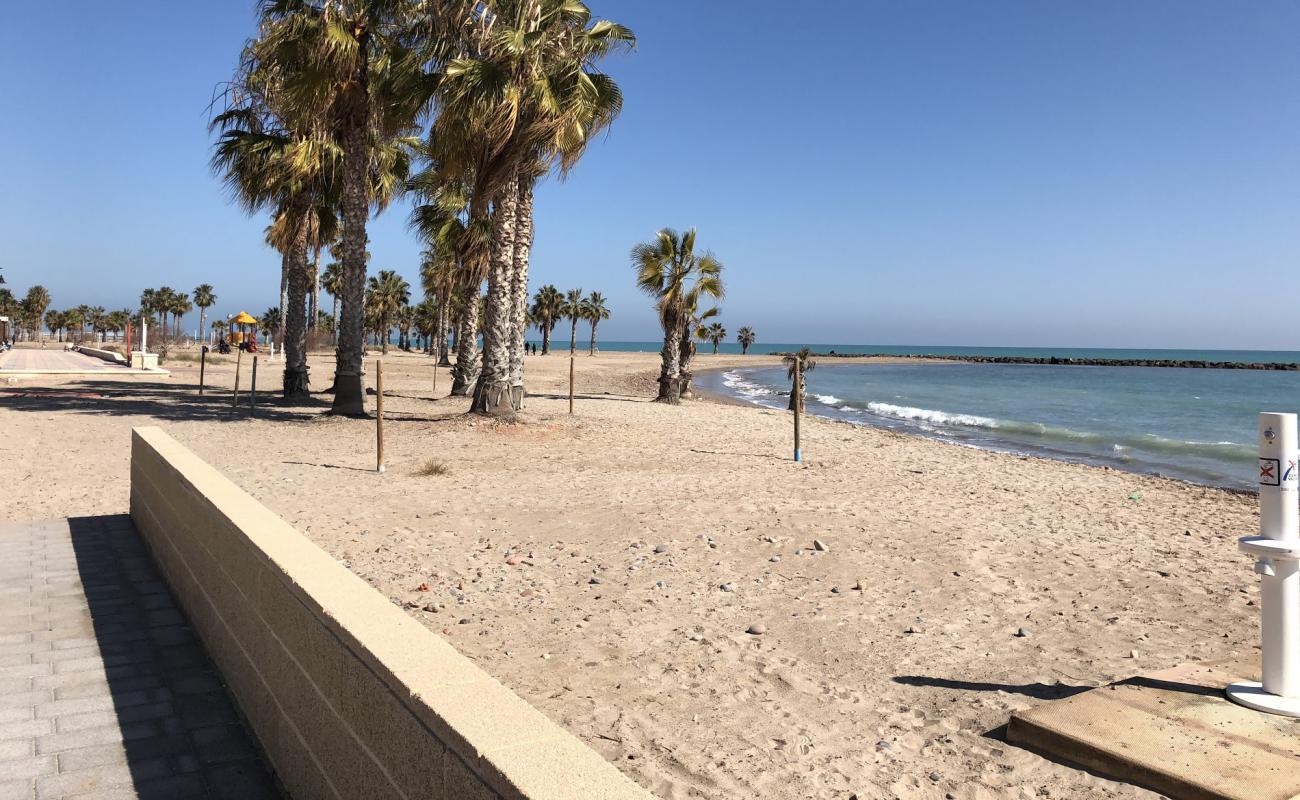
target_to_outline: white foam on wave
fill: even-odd
[[[723,372],[723,385],[740,395],[751,398],[772,395],[773,391],[769,388],[748,380],[738,371]]]
[[[999,428],[999,421],[991,418],[965,414],[956,414],[935,410],[875,402],[871,402],[867,407],[870,412],[882,416],[903,420],[914,421],[939,425],[959,425],[976,427]]]
[[[814,394],[815,399],[824,404],[832,406],[844,402],[839,398],[829,394]]]

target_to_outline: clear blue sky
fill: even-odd
[[[601,331],[609,339],[654,339],[655,319],[633,287],[626,251],[661,226],[698,227],[701,241],[727,264],[726,326],[752,325],[769,342],[1300,349],[1294,318],[1300,245],[1300,4],[1289,2],[822,2],[590,0],[596,14],[625,22],[640,36],[639,50],[607,64],[626,94],[626,112],[566,182],[548,181],[539,194],[532,282],[604,291],[614,314]],[[55,305],[133,306],[145,286],[215,284],[222,315],[244,307],[256,314],[276,301],[279,258],[261,243],[264,218],[248,218],[230,204],[210,172],[206,106],[253,28],[252,1],[13,3],[0,27],[0,266],[15,291],[40,281],[52,291]],[[372,269],[394,268],[415,282],[419,245],[405,229],[406,208],[400,205],[372,225]]]

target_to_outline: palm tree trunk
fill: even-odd
[[[289,273],[293,270],[290,262],[291,256],[286,252],[282,257],[282,267],[279,302],[279,320],[278,329],[279,346],[282,354],[285,346],[286,311],[288,303],[288,291]]]
[[[483,366],[472,409],[478,413],[507,418],[512,418],[517,410],[512,401],[510,374],[511,343],[514,335],[514,292],[516,211],[518,203],[517,179],[512,177],[497,197],[494,204],[488,289],[484,325]]]
[[[381,338],[381,354],[386,355],[388,351],[388,347],[391,330],[391,324],[388,318],[385,316],[381,318],[382,333],[380,334]]]
[[[300,400],[309,396],[310,392],[306,350],[308,325],[305,313],[310,280],[308,257],[309,220],[304,209],[296,214],[300,218],[296,226],[288,257],[287,303],[282,312],[284,339],[282,343],[285,368],[283,375],[283,395],[286,400]]]
[[[452,328],[452,321],[448,305],[449,297],[444,299],[440,302],[439,321],[437,334],[438,366],[451,366],[448,338]]]
[[[596,337],[598,321],[594,319],[591,322],[591,335],[589,353],[590,356],[594,356],[596,343]]]
[[[451,393],[454,396],[467,396],[476,382],[479,373],[477,343],[479,283],[471,280],[462,289],[462,309],[456,333],[456,361],[452,368],[453,382]]]
[[[332,333],[334,342],[337,346],[339,339],[339,320],[338,313],[339,299],[336,295],[332,295],[332,311],[333,329]]]
[[[685,326],[681,333],[679,379],[680,396],[684,399],[689,399],[693,398],[691,363],[696,352],[696,347],[690,333],[689,326]]]
[[[542,350],[541,355],[549,355],[550,347],[551,334],[554,326],[553,322],[548,321],[543,324],[542,330],[543,336]]]
[[[207,327],[206,326],[206,307],[200,307],[200,321],[199,332],[200,336],[206,336]]]
[[[679,404],[680,400],[679,378],[680,360],[680,333],[676,325],[669,325],[666,332],[662,352],[662,359],[659,394],[655,401],[671,404]]]
[[[512,322],[514,327],[510,350],[510,377],[513,408],[517,411],[523,409],[524,387],[524,356],[528,322],[528,278],[531,247],[533,243],[533,178],[521,176],[518,180],[518,199],[516,209],[516,228],[514,254],[513,299]]]
[[[369,212],[368,190],[370,165],[370,98],[368,88],[368,56],[369,32],[362,32],[358,37],[357,67],[353,77],[352,103],[342,112],[340,141],[343,152],[342,196],[340,206],[343,225],[339,252],[343,269],[343,304],[334,387],[335,393],[331,413],[362,417],[365,413],[362,386],[362,362],[364,355],[364,308],[366,229]]]
[[[314,258],[310,285],[311,289],[307,326],[310,331],[316,330],[319,313],[320,273],[320,265],[321,249],[318,245],[314,251]]]
[[[571,320],[571,335],[570,350],[571,354],[576,353],[576,331],[578,318],[575,315]]]

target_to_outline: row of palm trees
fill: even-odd
[[[569,319],[571,323],[570,352],[576,352],[578,321],[584,321],[590,324],[589,354],[594,355],[596,348],[597,330],[600,322],[610,318],[611,313],[603,294],[594,291],[585,297],[581,288],[562,293],[553,285],[547,284],[540,288],[534,296],[532,305],[528,310],[528,319],[543,336],[541,355],[549,355],[552,332],[561,320]]]
[[[192,295],[184,292],[179,292],[167,286],[155,289],[151,288],[143,290],[140,296],[139,314],[150,318],[157,317],[161,322],[163,336],[171,336],[178,339],[182,336],[181,319],[197,306],[200,310],[199,331],[205,330],[207,309],[215,305],[217,299],[214,288],[210,284],[204,283],[195,288]]]
[[[43,285],[33,285],[24,295],[20,301],[10,289],[0,286],[0,315],[9,318],[14,329],[9,335],[15,340],[25,335],[33,339],[38,338],[42,321],[52,301],[49,291]]]
[[[44,318],[47,329],[61,341],[70,340],[84,341],[87,328],[102,341],[109,333],[118,334],[125,330],[132,317],[132,312],[128,310],[106,311],[104,307],[83,305],[62,311],[54,310],[46,310]]]
[[[544,175],[573,169],[591,138],[612,123],[623,103],[617,85],[595,67],[605,55],[635,42],[630,30],[595,18],[581,0],[269,0],[260,6],[259,34],[247,43],[210,128],[219,136],[212,161],[236,200],[249,212],[270,211],[273,221],[266,238],[280,252],[284,279],[285,393],[289,398],[309,391],[305,344],[308,295],[322,248],[329,246],[339,265],[335,293],[327,271],[320,283],[342,303],[335,313],[338,346],[333,412],[352,415],[364,414],[360,369],[367,323],[365,252],[368,220],[404,191],[418,199],[409,223],[426,244],[420,279],[434,303],[425,310],[438,331],[455,327],[457,354],[452,393],[472,396],[475,411],[510,418],[522,403],[524,336],[528,328],[528,264],[533,235],[533,188]],[[483,350],[476,351],[481,314]]]

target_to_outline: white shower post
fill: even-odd
[[[1300,491],[1300,454],[1297,441],[1297,415],[1290,413],[1260,413],[1259,418],[1259,471],[1260,535],[1240,538],[1239,550],[1257,557],[1254,571],[1261,576],[1261,682],[1239,682],[1227,687],[1227,697],[1240,704],[1260,711],[1300,718]]]

